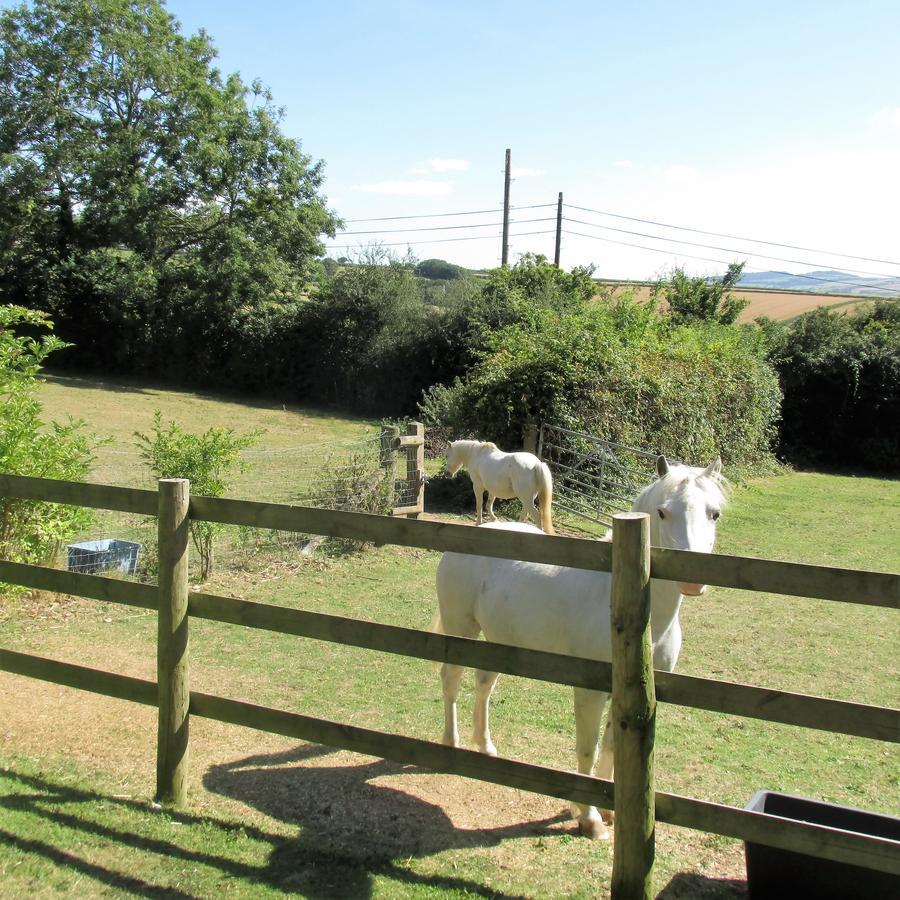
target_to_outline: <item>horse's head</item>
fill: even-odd
[[[445,472],[449,475],[454,475],[464,465],[464,449],[462,441],[455,441],[450,444],[448,449],[445,466]]]
[[[726,482],[721,473],[721,460],[717,458],[705,468],[676,465],[670,466],[664,457],[660,456],[657,461],[658,480],[639,495],[633,507],[637,511],[648,513],[651,517],[651,544],[661,547],[710,553],[714,546],[717,523],[726,500],[724,487]],[[682,594],[694,596],[702,594],[707,585],[688,583],[677,583]]]

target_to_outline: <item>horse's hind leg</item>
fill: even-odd
[[[476,692],[474,708],[473,733],[473,742],[479,751],[491,756],[496,756],[497,752],[490,735],[489,724],[489,702],[491,694],[500,674],[478,669],[475,678]]]
[[[596,767],[596,776],[606,780],[612,780],[614,765],[614,729],[610,714],[604,728],[599,757]],[[601,815],[606,824],[612,824],[614,820],[614,814],[612,810],[601,810]]]
[[[461,678],[465,667],[445,663],[441,667],[441,676],[445,713],[445,722],[442,743],[448,746],[459,747],[459,737],[457,715],[457,700]]]
[[[493,511],[493,507],[496,496],[492,494],[488,490],[488,501],[486,513],[487,513],[487,519],[490,521],[496,521],[496,517]]]
[[[575,687],[576,749],[579,773],[588,775],[592,774],[597,755],[602,715],[608,697],[605,693]],[[577,816],[579,827],[583,834],[593,839],[609,839],[609,831],[596,807],[582,804],[574,804],[573,811]]]

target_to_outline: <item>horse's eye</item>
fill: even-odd
[[[718,510],[713,510],[715,511],[711,511],[710,515],[711,519],[715,521],[719,519],[720,515],[720,511]]]
[[[665,519],[665,513],[663,509],[664,508],[658,508],[658,514],[660,519]]]

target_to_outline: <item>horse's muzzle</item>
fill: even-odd
[[[699,596],[705,593],[708,586],[704,584],[684,583],[679,582],[678,586],[681,593],[686,596]]]

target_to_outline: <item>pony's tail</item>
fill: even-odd
[[[549,468],[546,463],[542,463],[540,469],[540,482],[538,492],[538,496],[541,528],[547,534],[551,535],[555,533],[552,525],[552,501],[553,485],[552,476]]]

